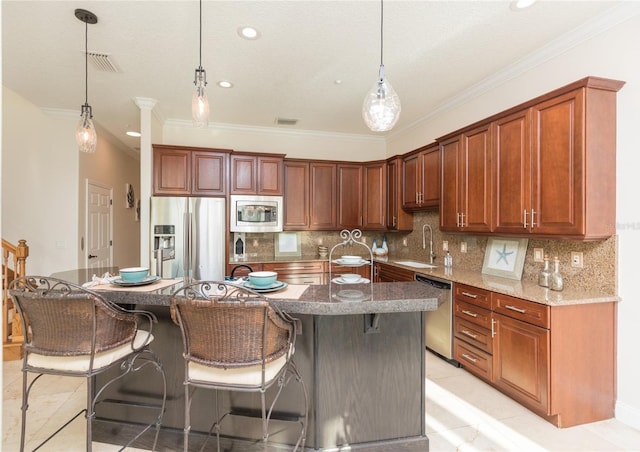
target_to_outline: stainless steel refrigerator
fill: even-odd
[[[224,198],[155,197],[151,197],[151,206],[150,239],[151,237],[150,273],[165,278],[177,278],[184,277],[197,280],[223,280],[225,272],[226,211]]]

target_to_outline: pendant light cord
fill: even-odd
[[[381,0],[381,19],[380,26],[381,24],[380,33],[380,54],[381,56],[380,61],[381,67],[383,64],[383,31],[384,13],[383,0]]]
[[[85,106],[88,105],[88,24],[89,23],[85,22]]]
[[[202,66],[201,64],[202,58],[202,0],[200,0],[199,5],[200,10],[199,21],[199,50],[199,67],[201,70]]]

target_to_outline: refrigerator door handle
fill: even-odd
[[[188,281],[189,275],[189,268],[190,264],[189,260],[190,256],[190,237],[191,233],[190,224],[190,213],[186,211],[183,215],[183,229],[184,233],[183,238],[183,270],[184,276]]]

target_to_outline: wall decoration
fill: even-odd
[[[135,204],[135,195],[133,187],[131,184],[127,183],[125,189],[125,197],[126,195],[125,203],[125,207],[128,208],[133,208]]]
[[[141,207],[140,204],[140,200],[139,198],[136,202],[135,215],[135,221],[138,222],[140,221],[140,211]]]
[[[528,239],[517,239],[489,238],[487,244],[483,266],[482,273],[511,279],[520,280],[522,275],[528,242]]]
[[[292,256],[301,256],[301,238],[299,233],[295,232],[283,232],[275,234],[275,257]]]

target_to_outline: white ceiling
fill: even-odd
[[[203,0],[202,65],[207,72],[212,128],[215,123],[371,135],[361,118],[361,106],[366,93],[376,81],[380,59],[380,2],[376,0],[338,1],[243,1]],[[139,146],[138,140],[124,136],[125,130],[139,128],[139,111],[133,101],[136,96],[157,99],[155,111],[162,120],[190,121],[190,107],[195,69],[198,65],[198,2],[193,0],[81,1],[2,1],[2,56],[3,84],[39,107],[79,112],[84,100],[84,50],[85,24],[74,17],[75,8],[85,8],[98,15],[98,23],[88,28],[88,51],[108,54],[119,69],[118,73],[103,72],[89,64],[89,104],[93,107],[94,120],[130,148]],[[564,39],[578,27],[595,26],[625,1],[540,1],[525,11],[513,12],[508,1],[413,1],[387,0],[384,4],[384,61],[386,74],[402,101],[402,114],[394,132],[414,124],[445,103],[555,41]],[[252,25],[261,32],[260,40],[242,40],[236,32],[240,25]],[[277,117],[299,119],[296,126],[279,126],[274,123]],[[223,79],[233,81],[234,87],[225,91],[214,84]]]

